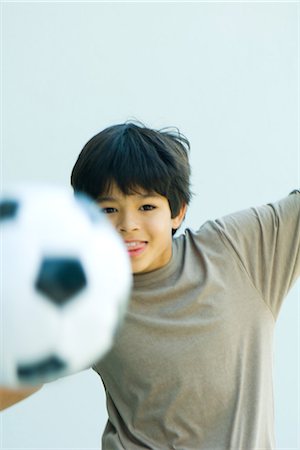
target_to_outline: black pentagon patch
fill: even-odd
[[[42,378],[47,379],[47,377],[51,377],[57,375],[66,369],[66,364],[56,356],[49,356],[49,357],[36,363],[30,364],[22,364],[18,365],[17,370],[18,380],[26,382],[34,381],[36,379]]]
[[[62,306],[69,301],[87,285],[86,277],[82,266],[79,260],[74,258],[45,258],[42,262],[35,285],[37,290],[47,297],[49,300],[59,306]]]
[[[0,203],[0,221],[11,220],[15,218],[17,214],[19,208],[19,204],[17,200],[12,200],[6,199],[8,200],[1,200]]]
[[[103,220],[103,214],[101,209],[90,197],[85,194],[81,192],[76,192],[75,194],[75,198],[77,201],[79,205],[84,211],[87,215],[92,223],[97,223],[102,220]]]

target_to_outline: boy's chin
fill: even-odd
[[[137,274],[147,273],[148,271],[146,267],[140,262],[139,262],[136,261],[131,263],[131,270],[133,275],[139,275]]]

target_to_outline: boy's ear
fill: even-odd
[[[187,209],[187,205],[185,203],[181,208],[177,216],[172,219],[172,229],[178,229],[183,221],[185,217]]]

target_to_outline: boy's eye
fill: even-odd
[[[149,211],[155,209],[155,206],[146,204],[147,205],[144,205],[140,208],[144,211]]]
[[[102,212],[106,213],[104,214],[109,214],[113,213],[117,211],[116,208],[110,207],[104,207],[103,209],[102,207]]]

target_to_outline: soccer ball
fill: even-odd
[[[75,195],[66,188],[52,186],[27,185],[20,187],[15,187],[0,196],[0,218],[2,269],[1,315],[0,386],[19,387],[42,383],[89,368],[111,348],[116,334],[122,324],[131,290],[132,280],[129,257],[121,239],[99,208],[87,197],[81,194]]]

